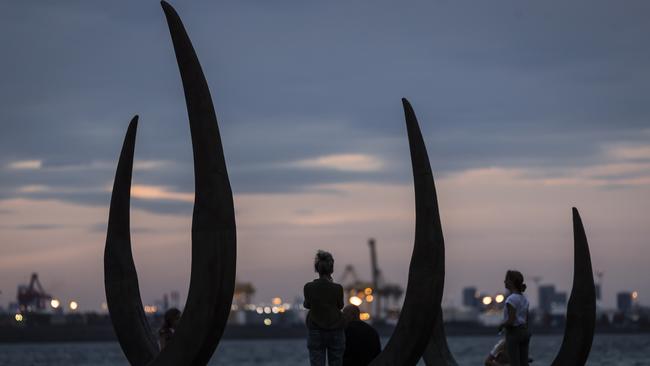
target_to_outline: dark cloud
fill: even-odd
[[[650,49],[646,42],[650,4],[644,1],[588,1],[523,3],[515,1],[464,3],[452,1],[414,1],[407,4],[384,1],[306,3],[301,1],[185,2],[175,3],[191,35],[210,84],[218,115],[235,192],[286,192],[302,190],[308,185],[366,180],[401,182],[410,179],[408,152],[399,98],[409,97],[419,115],[435,171],[441,174],[483,166],[530,167],[552,170],[598,163],[603,145],[622,141],[647,142],[647,134],[639,133],[650,125]],[[15,197],[25,185],[49,186],[51,191],[37,194],[85,203],[107,205],[108,197],[102,189],[111,183],[126,124],[135,113],[141,116],[135,159],[168,161],[174,164],[134,174],[134,184],[163,185],[180,192],[193,191],[192,157],[182,90],[164,18],[157,1],[125,2],[74,1],[63,3],[13,2],[0,13],[0,41],[3,45],[0,121],[0,197]],[[291,169],[281,164],[341,152],[373,155],[386,162],[384,171],[368,173]],[[163,212],[182,212],[188,205],[165,202],[141,202],[142,207]],[[13,161],[42,159],[42,170],[13,170],[6,167]],[[72,165],[89,166],[94,161],[107,164],[85,169],[45,169]]]

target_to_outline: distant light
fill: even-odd
[[[498,294],[497,296],[496,294],[495,300],[497,303],[501,303],[503,302],[505,298],[504,295],[500,294]]]
[[[265,318],[263,322],[266,326],[270,326],[272,323],[271,319],[267,318]]]
[[[153,314],[157,312],[158,310],[157,306],[153,305],[145,305],[144,308],[145,313],[149,314]]]
[[[360,314],[360,319],[364,321],[369,320],[370,318],[370,314],[366,312],[364,312]]]
[[[74,311],[77,310],[78,306],[78,303],[75,301],[71,301],[69,304],[69,306],[70,310]]]
[[[108,310],[108,306],[106,302],[102,302],[101,307],[101,308],[103,311],[107,311]]]
[[[485,296],[484,298],[483,296],[482,303],[485,305],[490,305],[492,303],[493,299],[489,296]]]
[[[283,313],[285,312],[285,308],[286,307],[282,306],[278,308],[279,312],[279,313]]]
[[[632,294],[632,299],[636,300],[638,297],[638,291],[633,291]]]
[[[265,310],[261,307],[257,307],[256,310],[256,311],[258,314],[262,314],[264,311]]]
[[[18,322],[22,322],[23,320],[24,319],[22,314],[15,314],[15,320]]]
[[[271,309],[271,308],[267,306],[265,307],[264,308],[264,313],[269,314],[270,314],[272,310]]]
[[[50,302],[51,307],[54,309],[60,308],[59,307],[60,305],[60,301],[56,299],[52,299]]]
[[[363,300],[356,296],[353,296],[349,298],[349,300],[350,304],[358,306],[362,304]]]
[[[231,311],[237,311],[238,309],[238,305],[236,304],[232,304],[231,307]]]
[[[275,305],[281,305],[282,303],[282,299],[280,297],[276,297],[272,299],[272,304]]]
[[[369,287],[364,290],[365,295],[371,295],[373,291],[372,288]]]
[[[272,308],[272,312],[275,314],[277,314],[279,312],[279,308],[277,306],[273,306]]]
[[[374,299],[373,295],[367,295],[365,298],[367,302],[372,302]]]

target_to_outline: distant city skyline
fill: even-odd
[[[364,279],[371,279],[367,238],[376,237],[379,265],[386,280],[405,285],[413,238],[414,208],[409,157],[400,99],[407,96],[417,112],[436,180],[446,246],[445,304],[460,304],[463,287],[472,285],[486,292],[501,292],[506,269],[521,269],[537,303],[534,276],[568,294],[571,288],[573,260],[571,206],[579,207],[589,240],[594,270],[604,272],[603,297],[605,307],[616,307],[616,292],[637,290],[639,303],[650,303],[650,224],[650,92],[649,2],[638,0],[616,3],[602,0],[552,1],[525,3],[507,0],[473,3],[419,0],[406,4],[382,0],[312,2],[281,0],[241,2],[179,1],[173,4],[184,19],[209,82],[219,121],[235,202],[238,236],[238,280],[256,284],[256,302],[278,296],[291,300],[314,275],[311,262],[317,249],[331,250],[335,259],[335,280],[350,263]],[[190,270],[190,229],[193,195],[192,158],[185,105],[173,51],[159,1],[105,2],[91,0],[60,3],[10,2],[0,14],[0,41],[6,51],[0,61],[0,304],[15,299],[16,286],[38,271],[45,288],[63,300],[76,299],[81,309],[98,309],[104,300],[103,251],[110,193],[117,158],[128,121],[135,113],[140,115],[132,196],[133,248],[143,300],[148,303],[175,289],[186,297]]]

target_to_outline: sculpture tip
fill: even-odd
[[[167,2],[163,0],[161,0],[161,6],[165,12],[172,11],[173,9],[173,7]]]

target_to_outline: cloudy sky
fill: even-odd
[[[605,304],[612,307],[617,290],[640,290],[640,301],[650,305],[650,226],[647,219],[650,202],[650,32],[648,1],[482,1],[420,0],[406,1],[226,1],[180,0],[173,3],[184,20],[208,79],[218,116],[235,199],[238,229],[238,280],[254,282],[257,302],[277,295],[290,299],[300,294],[303,283],[312,278],[311,263],[316,248],[330,249],[335,256],[338,277],[346,264],[354,264],[360,277],[370,278],[367,237],[376,237],[380,267],[387,281],[405,285],[414,227],[412,179],[400,97],[409,97],[418,115],[436,177],[447,246],[446,304],[459,304],[461,287],[472,284],[489,293],[501,290],[504,270],[518,267],[529,279],[534,300],[533,276],[570,291],[572,268],[571,206],[579,206],[588,232],[595,269],[604,271]],[[102,258],[110,192],[116,161],[129,118],[140,114],[132,206],[134,253],[145,303],[175,289],[186,295],[190,266],[190,230],[193,193],[192,155],[183,94],[165,20],[157,1],[77,1],[8,2],[0,13],[0,126],[0,305],[14,300],[16,285],[27,281],[31,272],[38,272],[46,289],[63,300],[77,299],[84,309],[97,309],[104,300]]]

